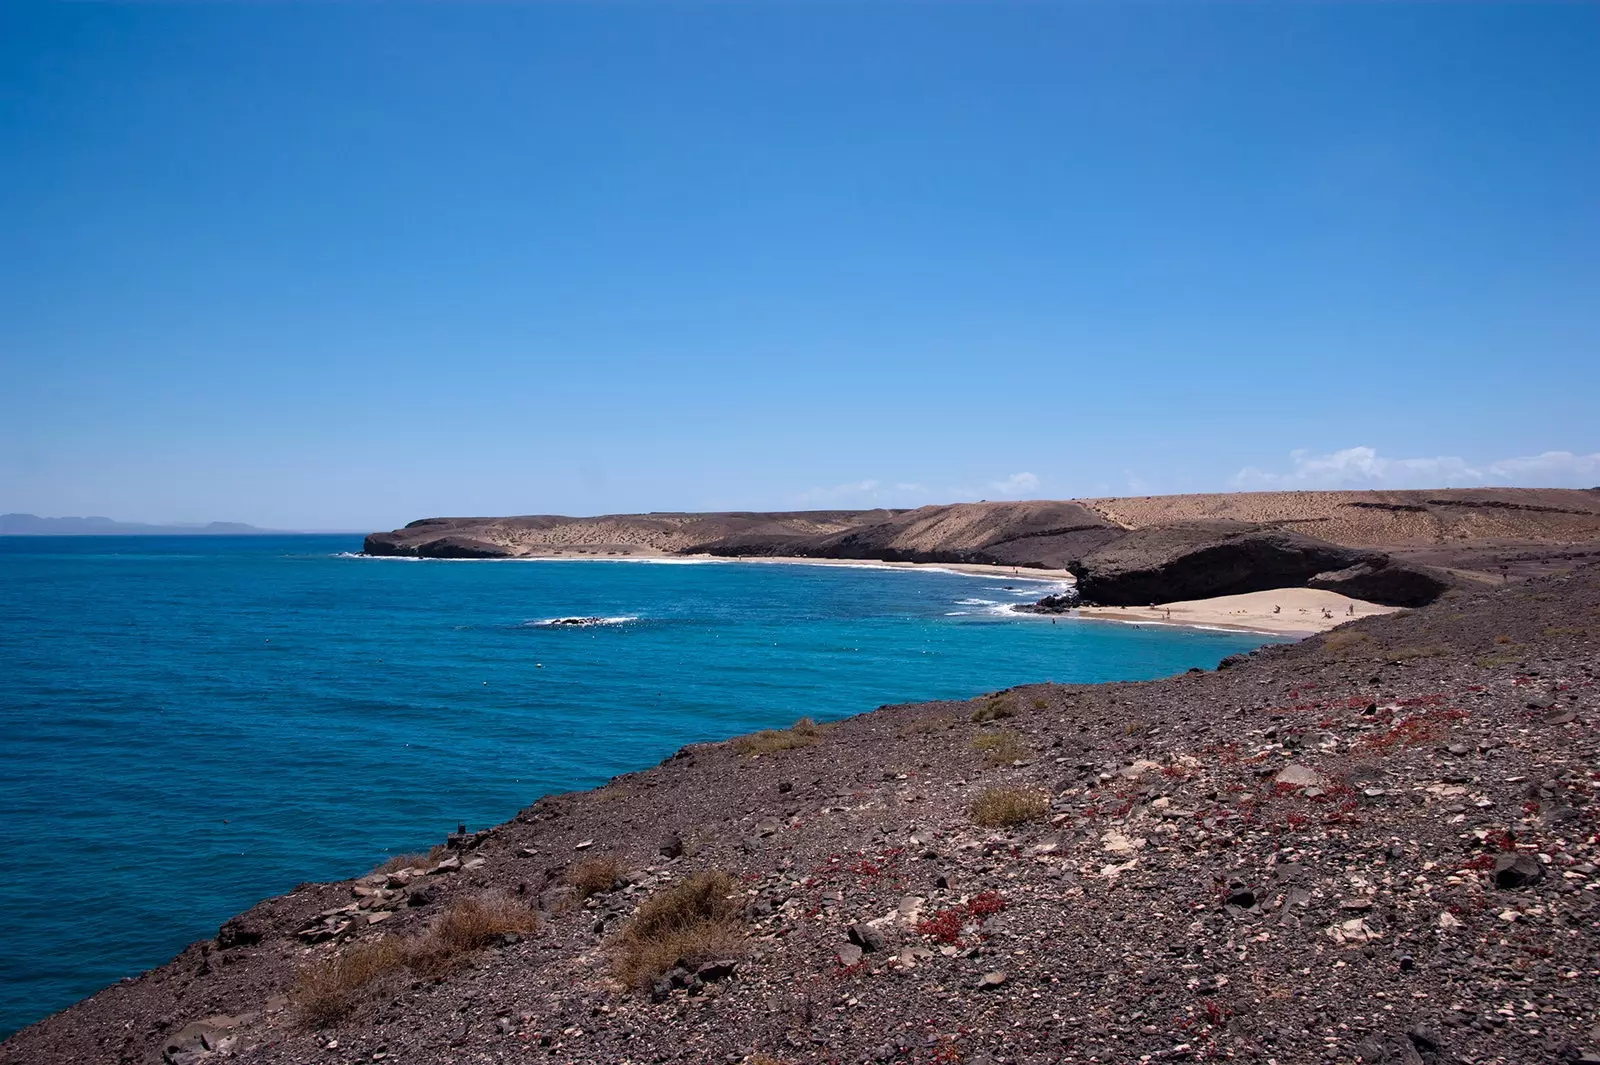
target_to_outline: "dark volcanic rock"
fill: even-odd
[[[1080,605],[1079,591],[1075,587],[1062,592],[1046,596],[1031,604],[1018,605],[1013,608],[1018,612],[1042,614],[1064,614]]]
[[[1443,572],[1421,565],[1386,559],[1381,561],[1364,561],[1342,569],[1317,574],[1307,581],[1307,586],[1335,592],[1355,598],[1392,606],[1413,607],[1425,605],[1432,602],[1457,583]]]
[[[448,559],[487,559],[511,557],[511,552],[504,547],[460,535],[452,535],[420,543],[413,551],[418,557]]]
[[[1136,605],[1187,600],[1304,585],[1318,574],[1363,565],[1383,568],[1389,561],[1383,553],[1346,548],[1298,534],[1231,522],[1198,522],[1141,528],[1086,556],[1075,568],[1083,601],[1108,605]]]
[[[510,557],[515,553],[506,547],[457,533],[428,538],[418,539],[414,529],[438,527],[441,531],[450,527],[451,519],[434,519],[428,521],[413,523],[405,529],[368,535],[364,541],[363,554],[391,557],[396,556],[434,558],[478,559]]]

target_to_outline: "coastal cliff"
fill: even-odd
[[[1027,685],[965,702],[889,706],[828,726],[810,725],[691,747],[594,791],[544,797],[502,826],[454,834],[436,849],[347,882],[304,885],[238,916],[170,962],[19,1032],[0,1046],[3,1065],[367,1062],[1036,1062],[1205,1060],[1495,1062],[1594,1061],[1600,973],[1592,944],[1600,926],[1600,567],[1593,566],[1349,625],[1162,681],[1081,686]]]
[[[1433,601],[1446,590],[1558,571],[1600,556],[1600,491],[1545,489],[1441,489],[1409,492],[1277,492],[1082,500],[962,503],[901,510],[619,515],[589,517],[430,518],[366,538],[366,554],[448,558],[713,556],[731,558],[777,557],[987,565],[1073,571],[1085,600],[1112,605],[1149,604],[1288,587],[1320,588],[1391,606],[1414,606]]]

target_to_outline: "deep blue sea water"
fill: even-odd
[[[1022,682],[1151,678],[1215,663],[1265,637],[995,615],[995,605],[1038,597],[1041,585],[940,572],[740,563],[430,562],[355,558],[359,537],[0,538],[0,848],[10,866],[0,885],[0,1036],[172,955],[254,902],[304,881],[358,876],[391,854],[427,848],[456,827],[497,824],[545,793],[587,787],[652,764],[684,744],[812,718],[829,720],[891,702],[972,695]],[[562,615],[635,619],[595,628],[550,628],[535,623]]]

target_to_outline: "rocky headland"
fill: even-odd
[[[1600,566],[1488,589],[1446,591],[1438,601],[1154,682],[1084,686],[1026,685],[965,702],[887,706],[851,719],[694,746],[591,792],[543,797],[505,825],[455,833],[437,848],[343,883],[307,884],[240,915],[166,965],[112,987],[0,1043],[5,1065],[430,1062],[1009,1063],[1179,1061],[1505,1063],[1598,1061],[1600,1034]]]
[[[1083,601],[1112,606],[1160,603],[1294,587],[1318,588],[1385,605],[1410,607],[1432,602],[1449,588],[1482,586],[1563,569],[1600,557],[1600,490],[1518,489],[1446,489],[1433,491],[1277,492],[1082,500],[963,503],[901,510],[619,515],[585,518],[550,516],[424,519],[365,539],[366,554],[448,558],[707,556],[729,558],[797,558],[981,565],[1072,571]]]

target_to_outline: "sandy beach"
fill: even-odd
[[[901,562],[872,560],[815,558],[802,556],[722,558],[714,556],[688,556],[698,558],[729,562],[763,564],[793,564],[915,570],[920,569],[940,570],[980,576],[1049,583],[1074,582],[1073,573],[1064,569],[1045,569],[962,563]]]
[[[1087,607],[1076,612],[1079,617],[1135,624],[1158,624],[1241,629],[1287,635],[1310,635],[1362,617],[1392,613],[1397,609],[1350,598],[1333,592],[1304,588],[1283,589],[1156,605],[1152,607]]]

